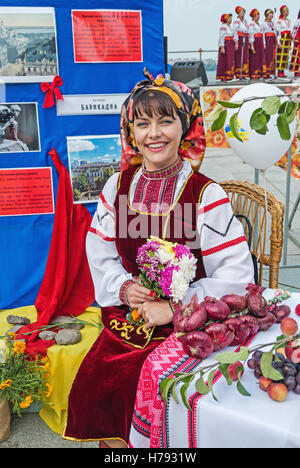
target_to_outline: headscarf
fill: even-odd
[[[237,6],[235,9],[236,14],[239,15],[239,14],[242,10],[247,11],[241,6]]]
[[[160,74],[154,79],[150,72],[144,67],[144,74],[147,79],[137,83],[130,95],[123,104],[121,112],[121,130],[122,158],[121,171],[129,166],[141,164],[142,160],[135,142],[133,132],[134,109],[137,98],[143,93],[149,90],[153,90],[167,94],[175,104],[181,121],[183,132],[180,146],[178,150],[181,157],[190,160],[193,168],[198,170],[203,159],[206,145],[205,135],[203,123],[202,111],[198,100],[194,95],[191,89],[183,83],[175,81],[167,80]]]
[[[280,13],[279,18],[281,19],[283,16],[283,10],[286,8],[288,8],[287,5],[282,5],[280,8]]]
[[[220,17],[222,18],[220,19],[222,23],[226,23],[229,17],[233,15],[231,14],[224,14]]]
[[[259,15],[259,11],[255,8],[250,12],[250,15],[253,19],[258,13]]]

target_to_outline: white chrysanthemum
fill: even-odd
[[[162,245],[155,253],[156,257],[157,255],[159,259],[161,264],[165,264],[169,261],[174,261],[174,254],[165,249]]]
[[[196,263],[197,261],[195,257],[189,258],[188,255],[183,255],[180,260],[179,263],[179,267],[181,271],[182,271],[184,275],[185,281],[190,282],[194,279],[196,271]]]
[[[189,285],[190,284],[186,281],[184,271],[180,270],[178,271],[174,270],[173,273],[172,277],[171,294],[174,301],[177,302],[183,299],[187,291]]]

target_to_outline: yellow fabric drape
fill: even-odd
[[[54,370],[53,374],[48,377],[47,381],[53,388],[51,395],[46,399],[40,412],[40,416],[51,430],[59,434],[63,433],[66,417],[68,401],[68,396],[74,379],[83,359],[101,332],[101,328],[88,325],[81,330],[82,340],[77,344],[64,346],[54,345],[48,348],[47,355],[50,361],[50,367]],[[3,336],[12,327],[6,320],[8,315],[24,316],[30,319],[32,323],[36,321],[37,317],[37,313],[34,306],[28,306],[20,308],[0,311],[0,336]],[[96,307],[89,307],[77,318],[91,323],[95,322],[101,326],[101,309]]]

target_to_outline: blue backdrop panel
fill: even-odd
[[[1,6],[28,7],[54,7],[56,20],[59,73],[63,80],[63,85],[60,89],[63,94],[88,94],[129,93],[137,81],[143,79],[143,67],[147,66],[153,75],[164,72],[163,55],[163,0],[100,0],[44,0],[39,2],[32,0],[1,0]],[[0,309],[18,307],[34,303],[44,274],[52,233],[54,215],[29,215],[31,216],[0,217]],[[71,9],[109,9],[142,10],[143,56],[143,63],[74,64]],[[54,195],[56,195],[58,179],[56,171],[47,152],[54,147],[65,165],[68,167],[68,159],[66,141],[66,136],[114,134],[119,133],[119,115],[95,116],[57,116],[55,107],[48,109],[43,108],[44,96],[40,88],[40,83],[6,84],[6,102],[37,102],[41,144],[41,152],[15,153],[0,153],[0,168],[53,166]],[[85,205],[93,215],[96,203]]]

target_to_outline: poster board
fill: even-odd
[[[48,153],[52,148],[56,150],[63,164],[69,169],[67,137],[118,135],[120,131],[120,119],[119,110],[123,99],[130,93],[137,81],[144,79],[143,69],[146,65],[153,75],[164,73],[163,26],[163,0],[154,0],[150,3],[145,0],[103,0],[100,7],[102,11],[110,11],[138,12],[133,37],[136,42],[139,55],[130,60],[126,57],[120,61],[107,60],[95,63],[75,62],[72,10],[99,11],[99,0],[91,0],[87,3],[83,0],[43,0],[42,7],[54,12],[55,23],[56,61],[57,69],[53,68],[53,73],[38,79],[34,77],[8,80],[1,87],[1,104],[10,103],[35,103],[37,114],[39,147],[29,151],[9,152],[0,152],[0,169],[18,171],[25,169],[51,168],[51,179],[54,210],[50,206],[42,213],[35,213],[31,205],[31,214],[17,211],[11,216],[0,216],[0,309],[14,308],[34,304],[40,286],[44,275],[52,233],[58,182],[57,172]],[[91,109],[85,108],[73,113],[71,108],[76,105],[72,98],[66,100],[69,109],[59,112],[56,106],[47,109],[43,107],[45,96],[41,89],[41,81],[51,82],[50,78],[57,72],[61,77],[64,84],[60,87],[61,95],[83,97],[87,106],[93,105]],[[0,8],[13,7],[15,12],[22,12],[22,8],[41,8],[41,3],[36,0],[2,0]],[[93,109],[96,100],[105,97],[105,109]],[[83,204],[93,216],[96,206],[96,202]],[[17,51],[9,48],[9,60],[17,59],[15,55]],[[43,47],[39,47],[40,59],[39,66],[43,64],[42,59]],[[50,184],[46,192],[50,195]]]

